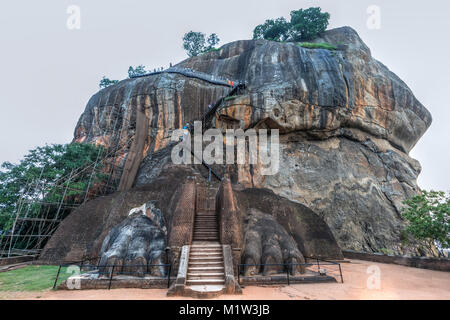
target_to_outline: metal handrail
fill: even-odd
[[[213,84],[221,85],[231,87],[233,86],[228,82],[238,83],[240,82],[228,79],[223,77],[211,75],[209,74],[186,68],[171,67],[167,69],[147,73],[139,75],[134,75],[130,77],[132,79],[150,76],[153,75],[157,75],[165,73],[175,73],[183,75],[187,77],[195,78],[212,83]]]
[[[318,270],[318,274],[320,271],[320,266],[329,265],[333,265],[338,266],[341,283],[344,283],[343,277],[342,270],[340,263],[333,261],[326,260],[317,258],[306,257],[304,258],[308,259],[316,260],[316,263],[282,263],[276,264],[278,263],[260,264],[239,264],[237,265],[238,269],[238,282],[240,285],[240,279],[241,271],[242,267],[249,266],[261,267],[262,266],[285,266],[286,268],[287,283],[290,285],[290,278],[289,274],[290,270],[289,266],[300,266],[309,267],[313,266],[317,264]],[[325,263],[320,263],[320,261],[322,261]]]
[[[131,272],[123,271],[123,268],[132,267],[146,267],[144,268],[153,267],[168,267],[167,272],[167,277],[162,277],[167,279],[167,286],[169,289],[171,278],[172,264],[135,264],[117,265],[117,264],[101,266],[97,265],[83,264],[83,261],[79,261],[80,265],[80,272],[84,266],[85,269],[89,267],[93,270],[97,270],[100,275],[109,275],[109,277],[105,279],[99,279],[102,280],[109,280],[108,287],[108,291],[111,287],[111,285],[114,275],[131,275],[140,273],[137,271]],[[62,267],[64,267],[72,265],[76,265],[76,261],[75,263],[70,263],[60,264],[55,279],[53,286],[53,289],[55,289],[57,284]],[[103,271],[103,272],[99,270],[101,268],[112,268],[111,271]],[[122,269],[121,271],[117,271],[113,270],[117,267],[121,267]],[[144,274],[149,274],[148,272],[144,272]]]

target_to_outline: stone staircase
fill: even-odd
[[[194,227],[193,240],[190,248],[187,273],[186,284],[191,290],[203,292],[215,292],[220,291],[224,288],[225,280],[223,252],[223,248],[219,241],[219,227],[215,207],[215,198],[217,189],[209,187],[198,187],[197,192],[197,206],[196,215],[194,221]]]

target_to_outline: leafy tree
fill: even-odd
[[[112,80],[103,76],[103,77],[100,82],[99,85],[100,88],[102,89],[107,87],[111,85],[113,85],[119,82],[119,80]]]
[[[0,178],[0,230],[6,231],[11,228],[19,203],[28,213],[28,217],[35,217],[42,208],[44,202],[48,205],[47,209],[50,216],[55,213],[62,199],[66,203],[73,204],[83,202],[87,187],[100,182],[106,178],[104,174],[96,173],[91,177],[92,170],[82,170],[88,167],[91,168],[93,164],[104,152],[104,148],[89,144],[72,143],[64,145],[56,144],[39,147],[31,151],[17,164],[6,162],[1,165]],[[96,166],[97,171],[101,170],[101,166]],[[66,178],[71,176],[70,181]]]
[[[291,19],[290,23],[291,25],[292,37],[294,41],[310,40],[316,38],[319,34],[324,32],[329,24],[330,14],[326,12],[321,13],[321,7],[315,7],[313,8],[309,8],[304,10],[300,9],[296,11],[292,11],[290,15]]]
[[[325,31],[328,25],[328,21],[330,17],[329,13],[323,12],[322,14],[320,7],[302,9],[291,11],[290,16],[291,18],[289,23],[283,17],[276,19],[269,19],[265,21],[265,23],[256,27],[253,32],[253,39],[263,39],[275,41],[301,41],[314,39],[321,33]]]
[[[132,78],[133,76],[137,76],[146,74],[147,72],[144,65],[140,65],[135,68],[134,69],[131,65],[128,70],[128,74],[129,78]]]
[[[450,196],[441,191],[427,191],[423,190],[420,194],[413,197],[403,203],[407,206],[402,210],[402,215],[409,223],[405,232],[432,250],[435,243],[439,250],[450,247]]]
[[[217,34],[214,33],[210,35],[207,40],[208,46],[206,50],[211,50],[209,49],[215,48],[215,47],[220,41],[220,40],[217,35]]]
[[[183,38],[183,46],[186,51],[187,51],[189,56],[191,57],[199,55],[204,50],[205,42],[205,34],[204,34],[200,32],[195,32],[191,31],[187,33],[186,33]]]
[[[266,20],[265,23],[256,27],[253,32],[253,39],[263,39],[275,41],[285,41],[289,38],[290,24],[282,17],[275,20],[271,19]]]
[[[189,57],[197,56],[200,54],[214,50],[216,45],[220,42],[218,37],[215,33],[211,34],[206,41],[206,35],[203,33],[190,31],[184,35],[183,40],[183,47],[188,53]]]

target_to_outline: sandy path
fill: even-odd
[[[223,295],[217,299],[234,299],[238,300],[253,299],[287,299],[295,300],[300,299],[314,300],[319,299],[450,299],[450,273],[406,267],[388,264],[374,263],[366,261],[352,260],[352,263],[342,263],[345,283],[299,284],[288,286],[247,287],[243,289],[243,295]],[[168,298],[166,294],[167,290],[159,289],[115,289],[113,290],[85,290],[30,292],[0,292],[0,299],[54,299],[58,300],[71,299],[91,300],[100,299],[132,299],[143,300],[166,299],[178,299],[176,298]],[[368,279],[375,274],[367,271],[379,270],[380,288],[376,288],[376,282],[371,282],[375,284],[370,290],[367,285]]]

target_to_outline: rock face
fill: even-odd
[[[216,114],[215,127],[265,128],[280,129],[280,172],[271,176],[261,176],[258,166],[240,165],[236,169],[231,181],[247,188],[267,188],[280,196],[309,207],[327,223],[342,249],[376,252],[385,248],[397,253],[417,253],[416,248],[400,246],[400,236],[404,223],[400,215],[402,201],[418,192],[416,180],[421,169],[419,163],[407,155],[431,124],[431,116],[415,97],[407,85],[381,63],[372,58],[370,51],[352,28],[345,27],[326,31],[316,42],[327,42],[339,46],[337,51],[302,48],[294,43],[280,43],[262,40],[237,41],[223,46],[220,50],[185,60],[176,66],[246,82],[247,90],[242,94],[226,101]],[[124,166],[129,150],[128,141],[132,141],[136,132],[136,115],[139,108],[146,115],[148,132],[141,155],[143,159],[134,185],[143,187],[155,184],[166,172],[163,167],[169,165],[170,136],[173,130],[182,127],[184,123],[201,118],[208,105],[226,94],[229,88],[176,74],[164,74],[125,80],[94,95],[89,102],[76,127],[74,140],[80,142],[94,142],[108,146],[119,143],[123,146],[115,159],[117,166]],[[193,167],[185,170],[199,170]]]

